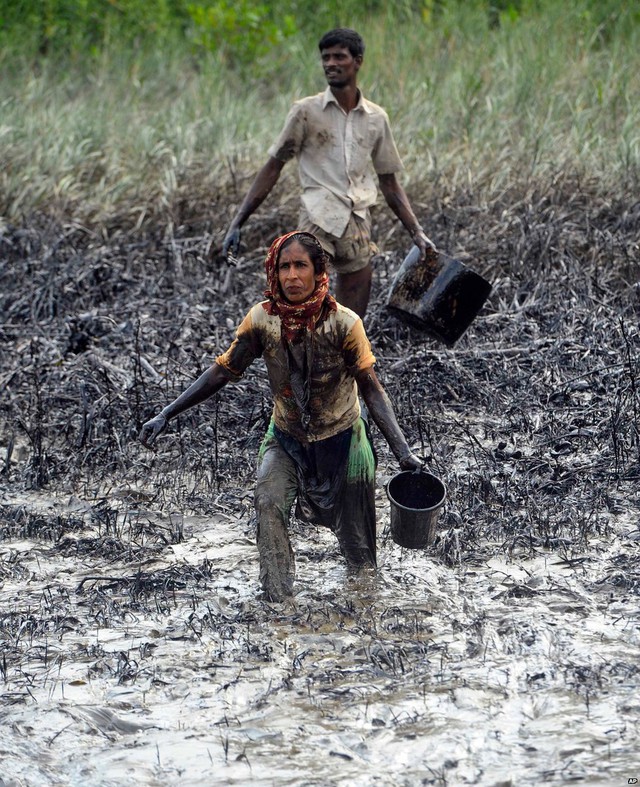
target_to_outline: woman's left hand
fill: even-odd
[[[402,470],[418,470],[423,468],[423,462],[415,454],[412,453],[398,461]]]

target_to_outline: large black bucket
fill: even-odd
[[[485,302],[492,288],[490,283],[463,263],[439,251],[429,251],[425,260],[420,260],[420,249],[414,245],[405,258],[393,281],[386,306],[396,316],[405,322],[430,334],[451,347],[467,329]]]
[[[387,484],[386,490],[390,503],[390,522],[392,539],[400,546],[416,549],[424,548],[434,541],[435,537],[437,519],[446,499],[446,487],[440,479],[426,471],[402,471],[394,476]]]

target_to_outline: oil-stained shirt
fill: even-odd
[[[379,175],[399,172],[403,167],[391,130],[387,113],[379,106],[365,99],[360,91],[357,107],[347,114],[341,107],[328,87],[323,93],[297,100],[291,108],[280,136],[269,149],[269,155],[285,162],[297,156],[303,204],[312,221],[329,234],[339,238],[343,235],[352,213],[365,218],[369,207],[377,201],[377,186],[373,171]]]
[[[262,356],[266,364],[270,387],[274,398],[273,419],[279,428],[302,442],[311,442],[332,437],[352,425],[361,414],[355,374],[374,365],[375,360],[360,317],[339,303],[337,311],[330,311],[324,320],[317,324],[312,336],[313,346],[311,367],[309,371],[310,388],[309,405],[310,422],[306,432],[302,425],[302,414],[293,394],[286,350],[281,337],[281,323],[279,317],[267,313],[261,304],[257,304],[247,314],[238,328],[234,340],[226,352],[216,358],[216,363],[223,367],[231,380],[238,380],[254,359]]]

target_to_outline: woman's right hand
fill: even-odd
[[[167,417],[160,413],[143,425],[139,434],[139,439],[147,448],[151,448],[156,439],[165,429],[168,423]]]

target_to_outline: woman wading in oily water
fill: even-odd
[[[171,419],[210,397],[231,381],[237,381],[255,358],[264,357],[274,402],[272,418],[259,451],[255,502],[261,583],[267,599],[280,602],[293,594],[295,560],[287,530],[294,501],[296,517],[304,521],[327,526],[336,534],[342,554],[350,567],[376,566],[375,459],[359,403],[359,393],[403,470],[420,469],[422,462],[411,451],[397,421],[390,402],[373,369],[375,360],[360,317],[330,297],[325,252],[315,236],[306,232],[292,232],[275,239],[265,259],[267,283],[266,300],[253,306],[241,323],[231,346],[182,394],[142,427],[139,440],[149,448]]]

